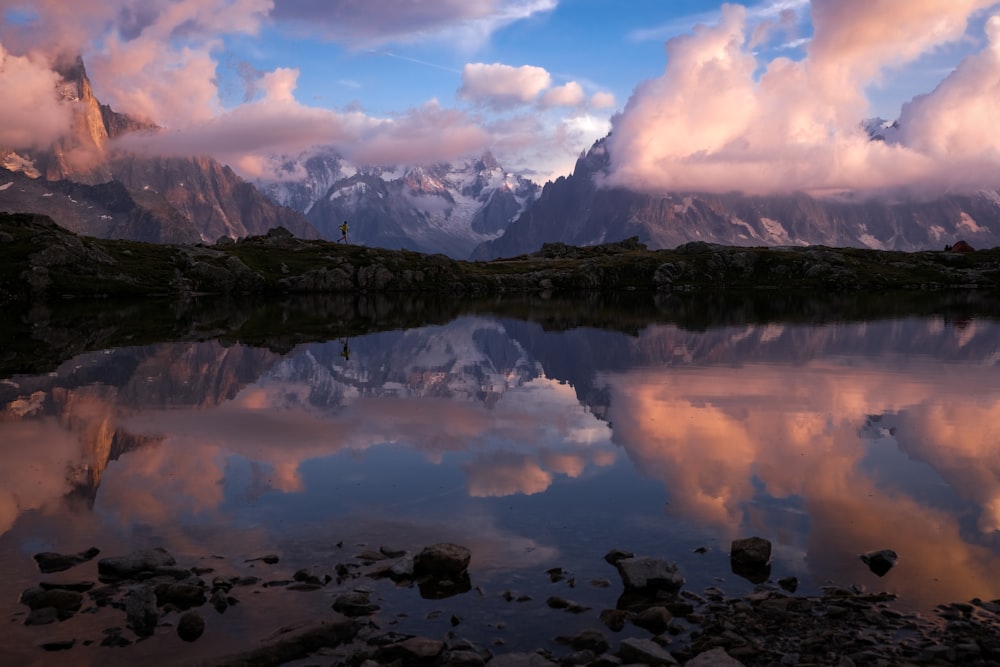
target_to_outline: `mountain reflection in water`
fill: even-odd
[[[500,590],[556,565],[589,577],[615,578],[601,556],[614,547],[676,560],[693,588],[716,584],[737,594],[753,586],[728,572],[728,541],[753,534],[769,538],[776,548],[772,577],[798,576],[806,593],[828,582],[896,592],[907,607],[928,608],[939,602],[1000,597],[1000,436],[1000,326],[995,319],[973,319],[956,326],[932,316],[824,324],[751,322],[693,330],[655,321],[630,334],[593,328],[553,330],[515,318],[463,315],[444,323],[298,345],[286,353],[229,342],[176,342],[84,352],[47,374],[12,376],[0,382],[0,507],[1,607],[12,619],[18,593],[39,579],[29,556],[38,551],[74,552],[96,544],[108,555],[157,544],[196,558],[218,553],[239,562],[268,551],[319,563],[341,542],[416,549],[435,541],[455,541],[473,549],[472,581]],[[882,579],[869,572],[857,554],[885,547],[900,553],[899,564]]]

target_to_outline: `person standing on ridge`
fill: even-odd
[[[339,226],[340,232],[341,230],[342,235],[338,242],[347,243],[348,222],[346,220]]]

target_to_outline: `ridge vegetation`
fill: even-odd
[[[745,248],[694,242],[669,250],[649,250],[635,238],[599,246],[579,247],[546,243],[538,252],[500,260],[469,262],[448,257],[297,238],[280,226],[263,235],[235,240],[224,238],[214,245],[163,245],[132,241],[100,239],[76,235],[42,215],[0,213],[0,294],[3,300],[44,299],[59,297],[218,294],[359,293],[425,293],[479,295],[511,293],[570,293],[627,291],[678,292],[744,289],[843,290],[990,288],[1000,287],[1000,248],[970,252],[933,251],[910,252],[817,246]]]

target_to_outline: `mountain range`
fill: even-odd
[[[81,58],[62,63],[59,98],[73,109],[72,131],[47,149],[28,151],[0,148],[0,210],[46,214],[70,230],[87,235],[165,243],[213,243],[219,239],[258,235],[280,225],[301,238],[339,239],[341,222],[349,222],[349,243],[483,260],[527,254],[552,241],[582,247],[636,237],[654,251],[698,240],[737,246],[821,245],[910,251],[942,248],[961,239],[978,248],[1000,246],[1000,189],[931,199],[821,198],[802,193],[778,196],[681,192],[645,193],[599,186],[610,165],[605,140],[600,140],[578,159],[573,173],[540,187],[526,177],[506,171],[489,152],[465,163],[424,166],[353,166],[331,148],[318,148],[304,155],[279,158],[277,174],[268,180],[247,181],[216,160],[202,156],[175,158],[138,156],[115,149],[115,139],[131,133],[159,131],[155,126],[116,112],[96,99]],[[873,140],[891,141],[899,125],[874,118],[863,123]]]

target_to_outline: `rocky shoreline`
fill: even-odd
[[[225,237],[214,244],[164,245],[76,236],[45,216],[0,213],[0,302],[88,296],[177,296],[203,294],[429,293],[472,296],[516,293],[575,294],[586,292],[635,291],[658,293],[744,289],[793,289],[847,291],[893,289],[924,290],[950,288],[995,289],[1000,286],[1000,248],[990,250],[902,252],[852,248],[804,247],[732,247],[700,242],[687,243],[672,250],[649,251],[637,238],[581,248],[552,243],[529,255],[483,262],[457,261],[444,256],[300,239],[283,228],[237,240]]]
[[[304,665],[483,667],[666,665],[708,666],[807,665],[1000,665],[1000,600],[941,605],[929,616],[897,610],[892,595],[830,586],[817,595],[797,595],[795,577],[770,580],[770,543],[760,537],[734,541],[730,555],[733,572],[758,583],[753,592],[734,598],[714,586],[700,592],[689,591],[674,562],[614,549],[603,558],[619,574],[621,592],[613,608],[596,609],[553,594],[544,601],[550,615],[573,614],[582,630],[556,636],[536,651],[505,651],[504,641],[479,637],[456,611],[438,635],[408,631],[409,614],[390,607],[373,585],[385,579],[402,588],[416,588],[422,598],[448,603],[469,595],[499,605],[520,605],[532,597],[507,590],[490,595],[471,582],[468,567],[475,556],[464,546],[447,543],[430,545],[414,553],[385,547],[363,550],[333,565],[329,572],[303,567],[287,578],[268,578],[267,568],[282,561],[276,553],[243,560],[243,573],[223,575],[210,566],[184,566],[162,547],[97,560],[98,581],[76,580],[51,581],[50,575],[90,563],[101,553],[95,547],[76,554],[40,553],[34,559],[45,578],[21,593],[22,610],[11,619],[37,633],[36,650],[71,659],[75,651],[128,651],[139,643],[171,633],[192,647],[224,622],[226,611],[244,604],[265,604],[268,592],[288,590],[315,595],[320,592],[333,602],[326,613],[306,624],[285,626],[263,641],[247,638],[244,651],[209,657],[193,652],[186,664],[229,666]],[[60,622],[90,612],[112,624],[93,637],[64,637],[58,631]],[[864,556],[871,570],[891,568],[896,555],[886,551]],[[546,571],[550,581],[578,585],[569,572],[557,567]],[[618,588],[609,580],[593,580],[586,585],[604,589]]]

